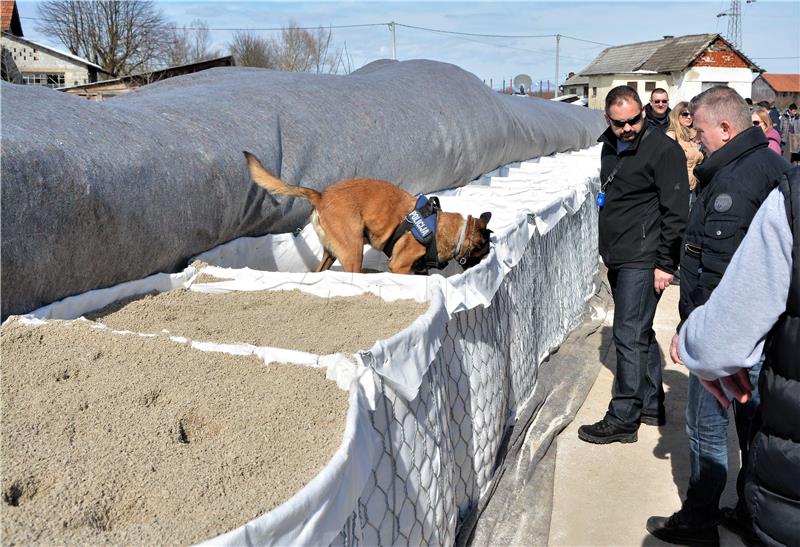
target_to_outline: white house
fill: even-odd
[[[652,90],[659,87],[668,90],[671,105],[683,100],[687,101],[708,88],[722,84],[732,87],[744,98],[751,97],[753,72],[764,72],[719,34],[701,34],[676,37],[667,36],[659,40],[617,46],[604,49],[591,64],[578,74],[589,79],[589,108],[603,109],[605,97],[610,90],[619,85],[629,85],[638,91],[643,101],[647,101]]]
[[[6,63],[21,74],[23,84],[40,85],[56,88],[84,84],[106,79],[111,76],[101,67],[82,58],[24,38],[15,2],[11,0],[1,0],[0,5],[0,14],[2,21],[2,33],[0,37],[0,47],[2,47],[4,60],[4,74]]]
[[[589,98],[589,78],[581,75],[570,72],[568,77],[561,87],[563,94],[572,94],[576,95],[580,98]]]
[[[56,88],[95,82],[111,77],[100,66],[74,55],[7,33],[3,33],[0,39],[3,48],[9,51],[17,68],[21,74],[25,84],[34,85],[41,85]]]

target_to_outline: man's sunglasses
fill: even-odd
[[[669,101],[667,100],[657,100],[653,99],[655,100],[650,101],[655,104],[668,104]]]
[[[621,128],[625,127],[627,124],[632,126],[636,124],[641,120],[642,116],[641,110],[640,113],[633,117],[627,120],[620,121],[609,117],[609,122],[616,127]]]
[[[692,115],[690,112],[686,111],[679,113],[679,116],[684,117],[691,117]]]

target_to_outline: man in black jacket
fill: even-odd
[[[662,88],[657,88],[652,91],[649,104],[645,106],[645,111],[648,121],[655,127],[665,132],[669,126],[669,113],[670,113],[668,92]]]
[[[689,217],[681,260],[680,316],[683,322],[696,307],[703,305],[717,286],[759,207],[790,165],[769,149],[764,132],[752,126],[748,105],[734,89],[718,85],[698,95],[690,103],[695,130],[708,157],[696,170],[700,191]],[[727,480],[727,439],[728,411],[704,388],[696,375],[690,373],[686,411],[687,433],[689,438],[690,478],[686,498],[681,509],[670,517],[650,517],[646,528],[658,538],[671,543],[714,544],[718,542],[719,501]],[[735,402],[734,413],[744,469],[748,458],[747,448],[753,432],[751,427],[758,402],[757,393],[745,406]],[[744,477],[742,472],[737,483],[740,499],[735,512],[730,511],[727,518],[746,524],[748,519],[742,496]],[[677,359],[678,335],[674,336],[670,350],[673,360]],[[751,380],[755,385],[761,368],[759,364],[750,369]]]
[[[602,142],[599,204],[599,252],[606,266],[615,306],[613,330],[617,361],[612,397],[605,418],[594,424],[580,426],[578,433],[582,440],[593,443],[636,442],[640,423],[656,425],[664,422],[663,391],[661,379],[661,358],[652,324],[661,292],[669,285],[678,266],[680,246],[688,213],[688,176],[685,166],[685,155],[678,144],[646,121],[641,101],[635,90],[627,86],[620,86],[611,90],[606,98],[605,114],[609,127],[598,140]]]

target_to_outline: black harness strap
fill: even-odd
[[[442,269],[446,263],[438,263],[438,256],[435,232],[426,245],[426,252],[419,262],[427,268],[433,268]],[[385,245],[383,249],[384,254],[388,257],[392,256],[393,249],[398,240],[407,232],[411,231],[413,226],[406,216],[396,229]],[[427,204],[418,210],[421,217],[426,218],[436,213],[438,225],[438,215],[440,208],[439,200],[435,196],[428,199]]]

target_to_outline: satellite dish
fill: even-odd
[[[531,77],[526,74],[521,74],[514,77],[513,81],[513,85],[515,92],[526,93],[531,90],[532,85],[532,81]]]

